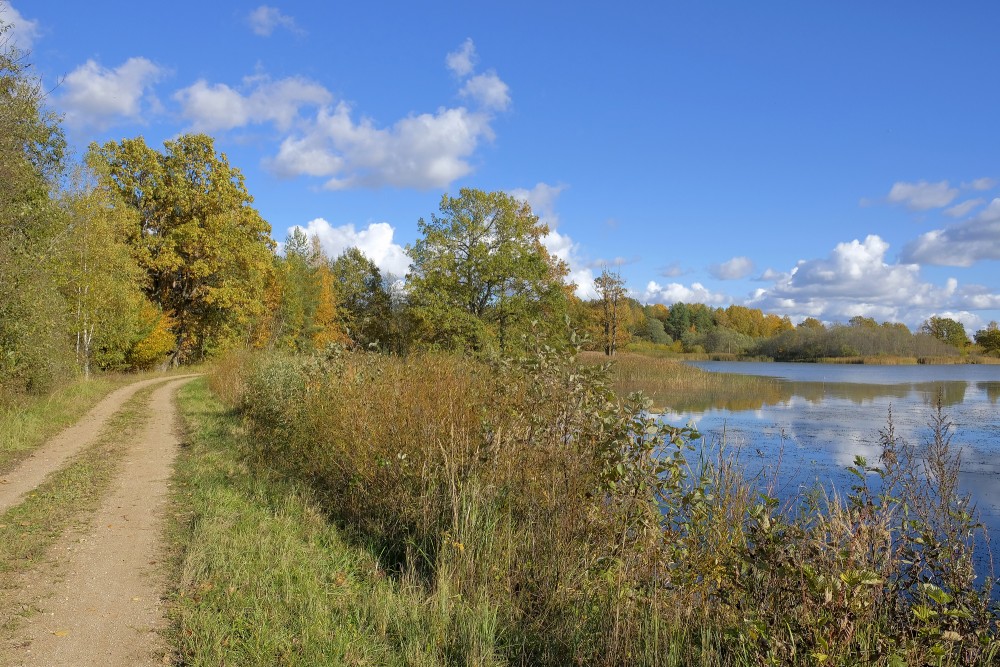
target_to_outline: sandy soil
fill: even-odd
[[[109,667],[170,664],[169,650],[158,631],[166,626],[161,599],[167,586],[158,563],[163,556],[163,518],[172,466],[180,441],[173,397],[178,387],[188,378],[171,378],[150,395],[149,419],[140,438],[129,449],[122,470],[85,531],[70,533],[54,545],[47,562],[22,577],[21,592],[38,609],[17,632],[4,657],[13,665],[50,667],[99,665]],[[84,420],[97,432],[101,429],[94,412],[106,420],[113,411],[102,403]],[[107,400],[120,405],[131,394],[121,389],[121,395]],[[144,382],[125,388],[134,391],[150,383]]]

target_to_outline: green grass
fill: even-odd
[[[67,426],[73,423],[113,390],[133,379],[122,376],[108,376],[87,381],[81,380],[75,381],[45,396],[22,397],[12,404],[0,405],[0,471],[7,471],[32,450]]]
[[[189,433],[176,469],[174,522],[175,566],[179,583],[172,604],[177,662],[186,665],[401,665],[492,664],[492,648],[462,638],[492,636],[490,614],[457,600],[433,594],[413,576],[388,574],[373,551],[350,541],[320,511],[306,487],[249,463],[239,420],[229,413],[208,390],[206,380],[198,379],[180,389],[179,401]],[[456,650],[456,642],[463,642],[460,664],[448,659]]]
[[[126,385],[163,374],[154,372],[135,374],[112,374],[95,377],[89,380],[78,379],[63,386],[44,396],[20,396],[8,403],[0,403],[0,473],[7,472],[32,451],[66,427],[76,422],[88,411],[113,391]],[[190,368],[177,369],[174,373],[199,372]]]
[[[135,438],[144,421],[144,410],[150,389],[137,393],[111,420],[96,442],[71,460],[65,467],[52,474],[20,503],[0,515],[0,611],[0,619],[5,630],[14,626],[20,613],[30,612],[30,606],[15,601],[20,594],[14,588],[13,578],[20,572],[35,566],[66,529],[81,524],[100,503],[115,476],[130,441]]]

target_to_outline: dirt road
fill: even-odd
[[[166,503],[172,465],[180,440],[173,397],[179,386],[191,379],[187,377],[158,379],[165,384],[152,392],[148,406],[149,418],[140,438],[131,444],[118,476],[84,532],[72,532],[56,543],[45,563],[23,577],[23,587],[43,596],[33,602],[38,609],[16,633],[14,664],[28,666],[108,666],[161,665],[169,661],[168,650],[158,632],[165,626],[162,603],[165,586],[158,565],[164,550],[162,513]],[[81,420],[24,463],[29,478],[40,480],[96,438],[107,419],[135,392],[157,380],[136,383],[114,393]],[[19,468],[8,475],[18,490],[14,500],[6,488],[0,500],[0,508],[11,505],[28,491]]]

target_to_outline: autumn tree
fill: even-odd
[[[621,325],[621,313],[626,294],[623,280],[619,271],[611,272],[606,267],[594,282],[599,298],[601,309],[602,347],[606,356],[615,356],[622,335],[628,331]]]
[[[879,326],[876,320],[873,318],[860,315],[857,315],[850,318],[848,324],[852,327],[867,329],[875,329]]]
[[[986,353],[1000,353],[1000,328],[996,321],[991,321],[985,329],[978,330],[975,334],[975,341]]]
[[[151,331],[150,320],[155,317],[142,290],[145,276],[131,248],[125,241],[130,230],[137,223],[135,211],[121,202],[115,191],[96,182],[93,175],[82,169],[74,176],[74,186],[62,194],[61,201],[67,224],[55,271],[68,306],[68,319],[78,365],[88,378],[94,365],[105,370],[123,370],[129,366],[128,355]]]
[[[960,349],[969,345],[969,340],[963,324],[951,318],[934,316],[925,321],[920,330],[923,333],[929,334],[939,340]]]
[[[520,334],[527,333],[533,322],[553,328],[559,325],[566,307],[565,264],[549,255],[541,241],[549,231],[525,203],[505,193],[462,188],[457,198],[444,195],[440,205],[440,216],[432,215],[430,221],[418,220],[418,228],[423,237],[406,249],[412,260],[411,270],[407,277],[410,304],[420,337],[429,344],[455,349],[508,351],[517,347]]]
[[[807,317],[795,327],[798,329],[817,331],[825,331],[826,329],[825,325],[819,320],[813,317]]]
[[[148,275],[147,292],[173,318],[175,339],[173,363],[202,358],[214,350],[250,340],[254,323],[264,312],[264,291],[272,271],[273,243],[269,237],[270,227],[253,206],[240,169],[230,165],[225,154],[216,153],[212,139],[205,135],[186,135],[165,143],[162,154],[148,147],[141,137],[91,148],[105,162],[108,177],[123,199],[138,212],[138,221],[129,237],[139,251],[140,262]]]

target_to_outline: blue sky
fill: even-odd
[[[81,153],[89,143],[143,135],[152,147],[185,131],[205,131],[242,171],[277,241],[297,224],[319,235],[332,255],[356,244],[388,272],[405,273],[404,245],[415,241],[417,219],[436,213],[441,196],[464,187],[507,191],[526,198],[553,230],[546,244],[569,263],[582,296],[604,265],[618,266],[634,296],[645,302],[737,303],[792,317],[844,321],[858,314],[918,325],[931,314],[957,318],[972,332],[1000,316],[1000,89],[998,83],[1000,3],[992,2],[529,2],[479,3],[213,2],[133,3],[0,0],[3,15],[48,89],[50,106],[65,115],[67,138]]]

